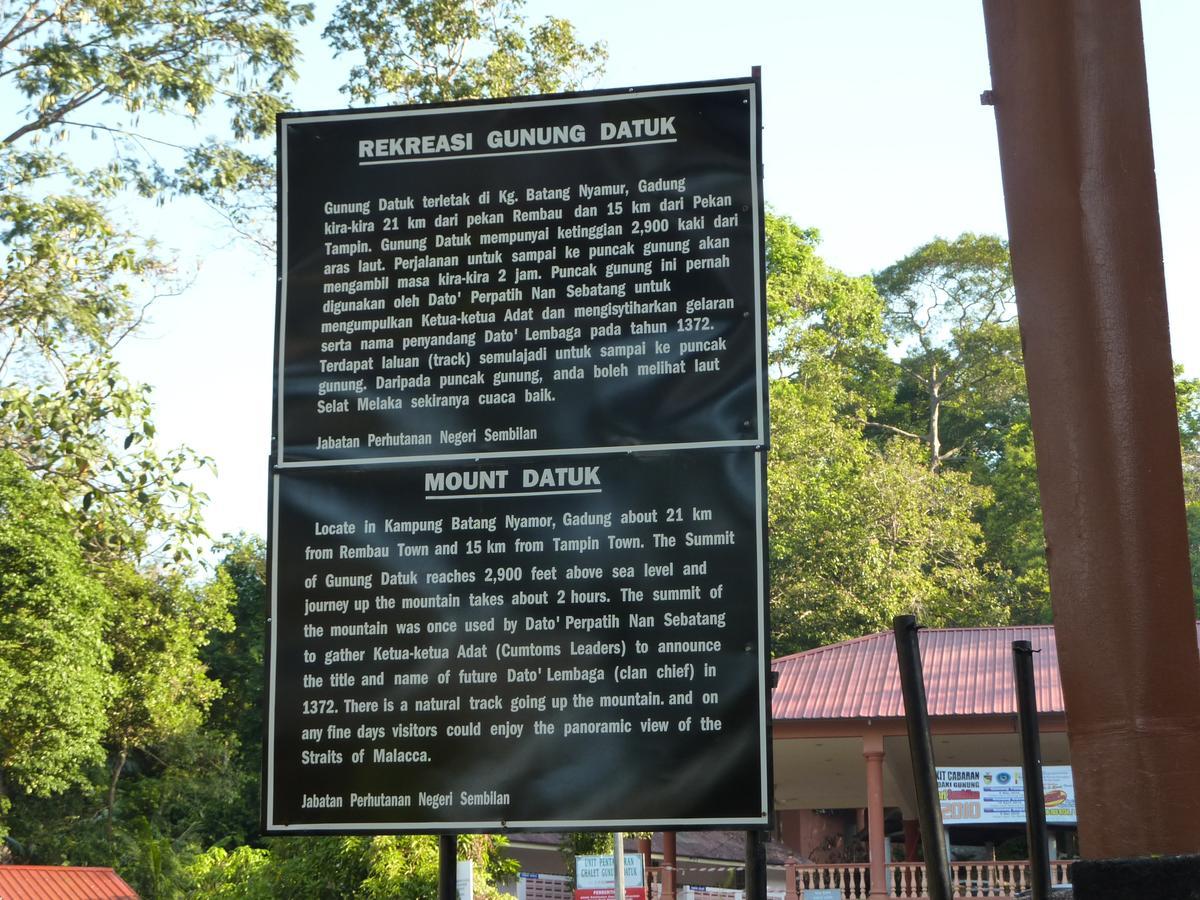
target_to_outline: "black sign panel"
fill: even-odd
[[[282,293],[278,377],[278,461],[376,461],[543,451],[599,452],[626,447],[759,446],[766,440],[755,82],[741,82],[506,103],[287,117],[281,120]]]
[[[267,833],[763,827],[769,822],[764,495],[767,398],[756,80],[433,107],[284,116],[280,122],[280,279],[269,575],[271,603],[263,816]]]
[[[267,828],[273,832],[463,829],[762,824],[767,813],[764,706],[762,476],[757,453],[710,451],[510,461],[480,466],[458,463],[319,472],[301,469],[277,476],[274,561]]]

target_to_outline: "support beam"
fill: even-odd
[[[1012,646],[1017,705],[1020,731],[1023,785],[1032,900],[1049,900],[1051,879],[1048,845],[1049,839],[1046,817],[1044,785],[1042,773],[1043,763],[1037,721],[1036,687],[1032,655],[1034,651],[1029,641],[1013,641]]]
[[[883,784],[883,770],[884,752],[880,750],[865,750],[867,794],[867,819],[870,877],[870,898],[888,898],[886,877]]]
[[[1136,0],[983,0],[1012,259],[1032,414],[1057,642],[1077,797],[1081,852],[1088,859],[1198,853],[1200,837],[1200,671],[1191,588],[1140,9]],[[1158,898],[1185,894],[1145,893]]]
[[[676,831],[663,832],[662,900],[676,900],[677,870],[677,852]]]
[[[441,834],[439,838],[439,854],[437,900],[456,900],[457,889],[457,834]]]
[[[745,900],[767,900],[766,839],[766,833],[758,830],[745,831]]]

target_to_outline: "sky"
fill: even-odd
[[[993,110],[978,101],[990,82],[981,3],[976,0],[785,0],[527,0],[525,15],[533,22],[551,14],[571,19],[584,41],[605,40],[609,55],[605,74],[588,88],[620,87],[746,76],[755,64],[762,67],[764,192],[769,207],[821,232],[821,254],[829,263],[853,275],[877,272],[935,236],[952,238],[965,231],[1006,235]],[[182,203],[144,214],[143,227],[157,233],[191,283],[183,293],[155,301],[143,332],[123,345],[120,356],[129,376],[153,385],[160,444],[186,444],[215,460],[218,474],[195,479],[211,498],[205,521],[212,536],[243,531],[265,535],[275,306],[275,260],[236,243],[203,209]],[[1197,302],[1196,262],[1200,233],[1200,178],[1195,161],[1200,132],[1194,35],[1200,32],[1200,4],[1192,0],[1143,0],[1143,15],[1173,352],[1188,374],[1200,377],[1200,306]],[[301,81],[293,92],[296,110],[343,108],[343,62],[330,60],[318,37],[332,6],[318,2],[317,22],[305,38]]]

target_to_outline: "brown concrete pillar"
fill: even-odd
[[[799,896],[797,884],[797,860],[793,857],[788,855],[785,865],[785,900],[799,900]]]
[[[662,900],[676,900],[677,873],[676,864],[676,832],[663,832],[662,896]]]
[[[983,0],[999,146],[1045,527],[1052,600],[1077,797],[1081,851],[1085,858],[1146,857],[1200,852],[1200,671],[1191,588],[1140,9],[1138,0]]]
[[[880,750],[865,750],[867,793],[867,821],[871,891],[868,897],[875,898],[887,898],[886,878],[883,785],[883,768],[884,752]]]

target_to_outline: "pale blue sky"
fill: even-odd
[[[981,7],[979,0],[844,0],[773,2],[769,0],[528,0],[530,20],[551,13],[572,19],[585,39],[607,41],[610,57],[606,73],[594,88],[743,76],[756,64],[763,67],[765,196],[774,209],[821,230],[825,259],[853,274],[879,270],[935,235],[952,237],[964,231],[1006,232],[992,109],[980,106],[979,93],[990,86]],[[183,442],[217,459],[220,475],[201,484],[213,497],[207,519],[213,535],[241,529],[265,534],[274,302],[274,261],[235,247],[202,212],[181,204],[158,220],[186,272],[199,265],[194,283],[184,295],[156,303],[147,333],[123,350],[130,375],[155,384],[160,434],[165,442]],[[1190,374],[1200,375],[1200,320],[1195,282],[1200,223],[1200,179],[1196,165],[1200,117],[1195,91],[1200,67],[1193,40],[1200,31],[1200,4],[1192,0],[1143,0],[1148,66],[1174,353]],[[328,62],[316,34],[331,6],[326,4],[306,45],[310,62],[295,96],[300,110],[341,107],[342,64]]]

